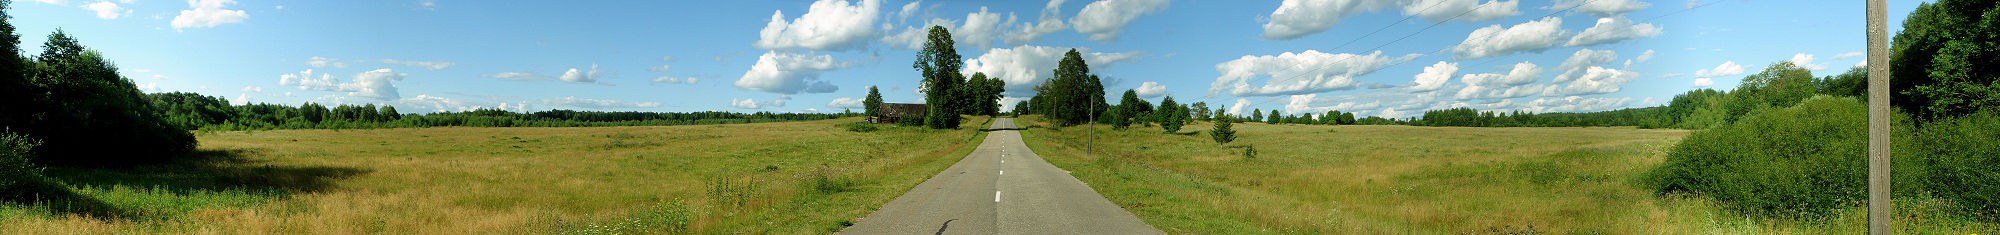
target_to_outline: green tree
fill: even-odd
[[[1219,145],[1223,145],[1233,141],[1236,137],[1235,132],[1232,128],[1231,120],[1227,118],[1219,118],[1214,121],[1214,128],[1209,132],[1212,139]]]
[[[1812,95],[1818,90],[1813,87],[1814,80],[1809,70],[1798,66],[1789,61],[1781,61],[1767,67],[1758,73],[1746,77],[1740,87],[1746,87],[1750,89],[1739,88],[1739,90],[1748,91],[1762,100],[1771,107],[1789,107]]]
[[[393,106],[385,105],[380,108],[379,114],[381,114],[384,121],[393,121],[398,120],[403,116]]]
[[[1144,101],[1138,98],[1135,90],[1129,89],[1123,93],[1123,94],[1118,105],[1114,108],[1123,114],[1123,118],[1127,119],[1131,119],[1144,114],[1143,109],[1150,109],[1149,107],[1143,108],[1140,106],[1149,106],[1149,104],[1143,104]],[[1132,120],[1124,120],[1124,122],[1129,122]]]
[[[1205,102],[1197,102],[1190,105],[1190,110],[1191,118],[1198,120],[1205,121],[1210,119],[1210,110],[1208,106]]]
[[[99,53],[84,46],[76,39],[57,29],[44,44],[44,49],[28,71],[28,93],[34,96],[28,105],[31,113],[27,121],[9,127],[43,141],[37,155],[37,162],[66,165],[120,165],[156,162],[191,151],[195,145],[195,139],[186,129],[168,122],[145,94],[141,93],[131,81],[118,74],[118,69]]]
[[[310,123],[320,123],[329,119],[328,114],[330,112],[325,106],[310,102],[308,102],[299,106],[300,112],[300,116]]]
[[[1176,103],[1171,96],[1165,96],[1162,101],[1160,110],[1156,112],[1161,114],[1159,120],[1160,126],[1168,133],[1174,133],[1179,131],[1189,118],[1188,108]]]
[[[1253,109],[1249,121],[1254,122],[1262,121],[1266,120],[1264,117],[1264,113],[1259,109]]]
[[[2000,5],[1990,0],[1940,0],[1933,3],[1922,3],[1903,21],[1904,29],[1894,37],[1890,58],[1892,95],[1891,105],[1911,114],[1921,122],[1930,119],[1963,115],[2000,106],[2000,65],[2000,44],[2000,23]]]
[[[959,72],[963,66],[962,58],[955,50],[955,45],[948,30],[941,26],[933,26],[927,36],[928,40],[915,61],[913,67],[922,73],[923,79],[920,89],[926,93],[927,107],[925,125],[934,129],[954,129],[958,127],[963,109],[960,106],[969,104],[963,104],[959,88],[965,80]]]
[[[974,74],[961,89],[961,93],[966,100],[964,101],[967,105],[964,110],[967,114],[984,115],[990,116],[995,115],[1000,112],[999,107],[999,102],[1004,92],[1004,81],[996,78],[989,78],[983,72]]]
[[[1279,111],[1274,109],[1275,110],[1271,110],[1267,120],[1264,121],[1268,124],[1276,124],[1281,123],[1282,117]]]
[[[882,105],[883,101],[877,86],[870,86],[867,95],[863,102],[865,115],[871,117],[879,116],[880,112],[879,109]]]
[[[1066,126],[1082,124],[1092,118],[1093,113],[1105,111],[1100,107],[1105,106],[1102,100],[1104,93],[1102,85],[1097,76],[1090,74],[1088,66],[1078,51],[1072,49],[1064,55],[1050,79],[1035,87],[1038,102],[1031,103],[1031,109],[1059,125]]]
[[[1014,117],[1018,117],[1020,115],[1027,114],[1029,109],[1029,101],[1019,101],[1010,112]]]
[[[10,127],[27,125],[35,115],[42,112],[34,101],[41,95],[39,91],[27,77],[27,68],[29,61],[19,55],[23,52],[19,47],[20,39],[11,23],[9,2],[0,1],[0,54],[0,72],[0,126]]]
[[[1114,129],[1127,129],[1132,123],[1132,116],[1127,109],[1115,108],[1105,112],[1102,117],[1107,120],[1112,125]]]

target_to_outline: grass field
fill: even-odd
[[[1827,218],[1775,219],[1745,217],[1708,200],[1688,195],[1658,195],[1636,185],[1640,174],[1663,161],[1666,151],[1690,131],[1616,128],[1501,128],[1236,124],[1238,140],[1221,147],[1208,137],[1209,123],[1192,124],[1176,134],[1165,134],[1157,126],[1115,130],[1099,125],[1095,141],[1086,141],[1087,126],[1055,128],[1027,116],[1018,122],[1030,128],[1022,134],[1029,146],[1056,166],[1072,171],[1074,175],[1148,223],[1170,233],[1213,234],[1278,233],[1391,234],[1475,233],[1744,234],[1845,234],[1865,230],[1865,209],[1857,207]],[[1928,201],[1899,202],[1897,227],[1908,233],[1945,234],[1985,233],[1997,227],[1929,217]],[[1249,159],[1240,154],[1251,146],[1259,154]],[[1086,143],[1097,151],[1085,157]]]
[[[829,233],[868,213],[965,156],[984,136],[978,129],[986,118],[972,118],[963,129],[947,131],[885,125],[878,132],[850,132],[841,126],[858,118],[821,121],[691,126],[560,128],[439,128],[347,130],[299,130],[201,133],[198,138],[205,161],[123,170],[50,168],[48,174],[66,183],[91,202],[109,206],[108,216],[88,217],[49,207],[0,206],[0,234],[126,233],[211,233],[244,234],[296,233],[483,234],[589,234],[651,232],[726,233]]]

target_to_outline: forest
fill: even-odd
[[[359,105],[339,105],[331,107],[308,102],[298,106],[267,104],[230,105],[224,98],[181,92],[147,94],[154,107],[159,107],[167,122],[188,130],[214,130],[219,131],[281,129],[339,129],[436,127],[453,126],[476,127],[579,127],[602,126],[647,126],[752,123],[788,121],[819,120],[858,116],[862,114],[850,112],[824,114],[816,113],[741,113],[709,111],[680,113],[660,112],[547,110],[524,113],[488,108],[459,112],[440,112],[425,114],[403,114],[393,106]]]

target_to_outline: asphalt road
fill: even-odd
[[[992,130],[982,143],[967,157],[929,179],[839,233],[848,234],[1164,234],[1159,230],[1147,225],[1122,208],[1110,202],[1065,171],[1046,162],[1023,144],[1019,133],[1010,118],[994,119]]]

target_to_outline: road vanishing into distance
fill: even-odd
[[[987,137],[971,154],[944,171],[932,177],[840,232],[846,234],[1164,234],[1159,230],[1145,224],[1126,210],[1110,202],[1067,172],[1048,163],[1025,146],[1011,117],[994,119]]]

